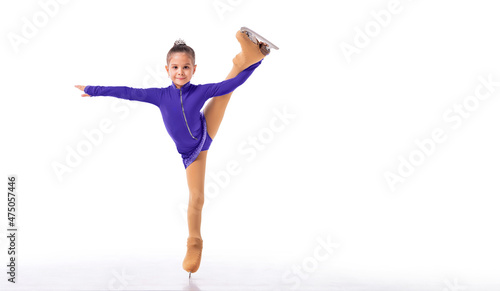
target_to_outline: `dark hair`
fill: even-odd
[[[195,53],[193,49],[185,43],[182,39],[179,39],[175,41],[174,45],[169,51],[167,55],[167,64],[168,64],[173,53],[187,53],[193,61],[193,66],[195,63]]]

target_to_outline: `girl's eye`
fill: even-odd
[[[171,68],[176,69],[177,69],[177,66],[174,66]]]
[[[189,69],[189,66],[185,66],[184,69]]]

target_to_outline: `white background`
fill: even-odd
[[[235,35],[240,26],[247,26],[271,39],[281,50],[272,52],[246,83],[235,91],[208,155],[206,196],[202,226],[205,256],[229,255],[244,264],[246,260],[260,255],[283,263],[282,273],[312,257],[320,239],[336,241],[341,246],[313,270],[318,274],[351,274],[357,278],[421,278],[435,276],[439,282],[456,279],[463,284],[494,282],[500,270],[499,199],[499,130],[500,86],[493,87],[491,97],[480,101],[473,98],[480,77],[500,82],[498,29],[500,21],[494,1],[235,1],[69,1],[65,3],[42,1],[2,1],[0,5],[1,33],[1,176],[16,174],[18,178],[19,256],[24,266],[89,260],[97,266],[104,255],[145,257],[168,253],[179,258],[171,264],[180,269],[188,233],[183,207],[187,204],[188,190],[182,161],[164,127],[159,110],[153,105],[108,97],[82,98],[74,84],[143,87],[164,87],[171,85],[164,68],[166,53],[179,37],[196,50],[198,69],[191,82],[197,84],[222,81],[231,70],[233,56],[240,51]],[[419,149],[414,140],[431,139],[435,128],[440,128],[447,139],[436,146],[393,191],[383,173],[401,174],[400,157],[408,161]],[[442,116],[466,100],[473,108],[459,126]],[[102,141],[86,148],[82,145],[90,141],[85,132],[96,132],[103,121],[111,122],[112,130],[102,134]],[[79,147],[88,151],[62,174],[54,171],[54,164],[68,165],[67,158]],[[1,263],[7,262],[5,227],[1,227]],[[221,179],[230,163],[238,163],[239,173]],[[355,40],[365,44],[348,57],[341,46],[355,46]],[[0,211],[1,225],[6,225],[6,194]],[[42,3],[57,3],[48,17]],[[385,25],[376,24],[376,15],[385,15]],[[262,146],[257,149],[248,142],[255,137]],[[279,113],[289,115],[288,124],[277,118]],[[393,4],[398,13],[383,14]],[[1,271],[1,285],[6,284],[5,271]],[[14,36],[25,39],[21,44],[12,41]],[[28,22],[37,24],[34,31],[26,27]],[[367,28],[370,36],[362,37]]]

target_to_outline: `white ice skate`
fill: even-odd
[[[246,33],[250,40],[256,44],[259,44],[259,41],[263,42],[265,44],[265,48],[269,53],[271,49],[279,50],[279,48],[275,45],[254,31],[246,27],[241,27],[240,31],[244,33]]]

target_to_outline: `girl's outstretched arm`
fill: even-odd
[[[86,92],[84,91],[86,87],[87,86],[80,85],[75,85],[76,88],[81,89],[79,90]],[[90,97],[90,95],[86,94],[82,94],[81,97]]]
[[[257,67],[261,64],[262,60],[250,66],[241,72],[235,77],[218,83],[199,85],[206,90],[204,95],[207,100],[212,97],[220,96],[228,94],[232,92],[246,81]]]
[[[82,97],[105,96],[110,96],[119,98],[123,99],[139,101],[150,103],[159,106],[159,102],[161,93],[161,88],[151,88],[145,89],[135,88],[120,86],[91,86],[75,85],[75,87],[85,92],[86,93],[81,95]]]

